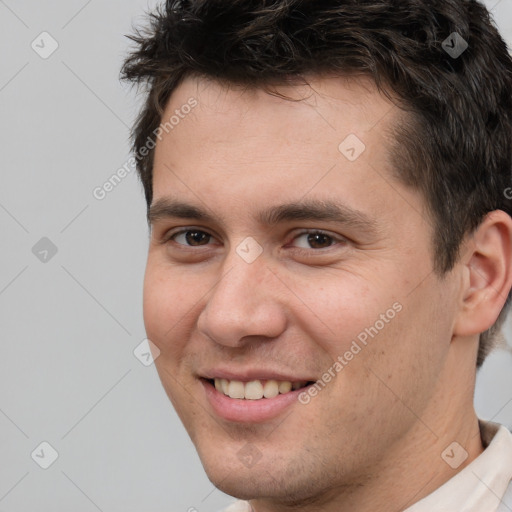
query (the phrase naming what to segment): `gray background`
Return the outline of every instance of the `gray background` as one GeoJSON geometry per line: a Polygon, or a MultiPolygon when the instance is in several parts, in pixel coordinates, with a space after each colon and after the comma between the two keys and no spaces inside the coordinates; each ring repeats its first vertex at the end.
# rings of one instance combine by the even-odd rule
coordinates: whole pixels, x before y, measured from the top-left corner
{"type": "MultiPolygon", "coordinates": [[[[128,43],[123,34],[131,32],[131,22],[140,23],[144,9],[157,3],[138,0],[47,0],[0,0],[0,39],[1,43],[0,90],[1,181],[0,196],[0,322],[2,335],[0,369],[0,512],[14,512],[71,510],[75,512],[186,511],[193,507],[200,512],[214,512],[233,500],[215,489],[205,476],[193,446],[160,385],[154,366],[145,366],[132,353],[145,337],[142,315],[142,286],[147,240],[143,192],[133,171],[101,201],[94,198],[93,190],[104,183],[129,157],[128,131],[140,101],[117,77],[128,43]],[[58,459],[46,470],[35,463],[49,462],[50,451],[37,447],[45,440],[58,452],[58,459]],[[34,39],[38,52],[50,51],[53,42],[41,33],[46,30],[60,46],[45,60],[31,46],[34,39]]],[[[476,405],[479,416],[512,425],[512,353],[501,349],[488,360],[478,378],[476,405]]],[[[507,40],[512,43],[512,0],[487,1],[507,40]]],[[[508,340],[512,339],[510,321],[507,327],[508,340]]]]}

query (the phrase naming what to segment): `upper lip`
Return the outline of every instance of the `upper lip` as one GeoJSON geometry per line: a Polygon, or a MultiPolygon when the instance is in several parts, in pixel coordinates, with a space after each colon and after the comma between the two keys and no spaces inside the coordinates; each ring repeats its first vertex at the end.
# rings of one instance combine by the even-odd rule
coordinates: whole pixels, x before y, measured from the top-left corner
{"type": "Polygon", "coordinates": [[[235,369],[221,368],[211,368],[198,372],[199,376],[208,379],[214,379],[216,378],[246,382],[254,380],[271,380],[297,382],[306,381],[315,381],[316,379],[309,376],[297,375],[298,374],[292,375],[283,372],[271,370],[267,368],[257,369],[257,368],[235,369]]]}

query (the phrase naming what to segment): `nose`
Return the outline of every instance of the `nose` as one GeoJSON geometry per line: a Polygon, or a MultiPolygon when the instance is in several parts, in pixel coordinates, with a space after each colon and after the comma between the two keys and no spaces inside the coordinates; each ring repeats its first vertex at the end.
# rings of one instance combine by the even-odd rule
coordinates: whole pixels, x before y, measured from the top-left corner
{"type": "Polygon", "coordinates": [[[279,287],[279,281],[266,264],[263,255],[251,263],[247,263],[235,253],[225,261],[223,268],[223,276],[207,296],[205,305],[198,318],[197,325],[199,331],[218,344],[233,347],[240,347],[257,338],[276,338],[285,330],[287,321],[285,312],[285,308],[276,292],[279,287]]]}

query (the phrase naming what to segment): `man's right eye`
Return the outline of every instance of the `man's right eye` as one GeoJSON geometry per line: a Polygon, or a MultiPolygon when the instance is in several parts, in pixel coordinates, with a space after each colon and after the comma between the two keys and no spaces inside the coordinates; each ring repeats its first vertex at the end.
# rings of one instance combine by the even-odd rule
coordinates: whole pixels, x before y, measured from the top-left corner
{"type": "Polygon", "coordinates": [[[171,240],[181,245],[190,246],[190,247],[207,245],[210,241],[212,239],[212,235],[204,231],[195,229],[190,229],[186,230],[183,230],[173,234],[166,239],[171,240]]]}

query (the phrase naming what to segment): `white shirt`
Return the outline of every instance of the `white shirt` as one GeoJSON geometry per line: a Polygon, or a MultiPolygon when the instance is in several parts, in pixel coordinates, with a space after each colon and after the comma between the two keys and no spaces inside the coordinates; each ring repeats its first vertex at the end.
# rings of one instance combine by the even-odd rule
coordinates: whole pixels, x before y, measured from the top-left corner
{"type": "MultiPolygon", "coordinates": [[[[482,440],[485,451],[462,470],[435,491],[402,512],[512,512],[512,434],[503,426],[494,423],[479,421],[482,440]]],[[[236,501],[222,512],[252,512],[250,504],[245,501],[236,501]]]]}

